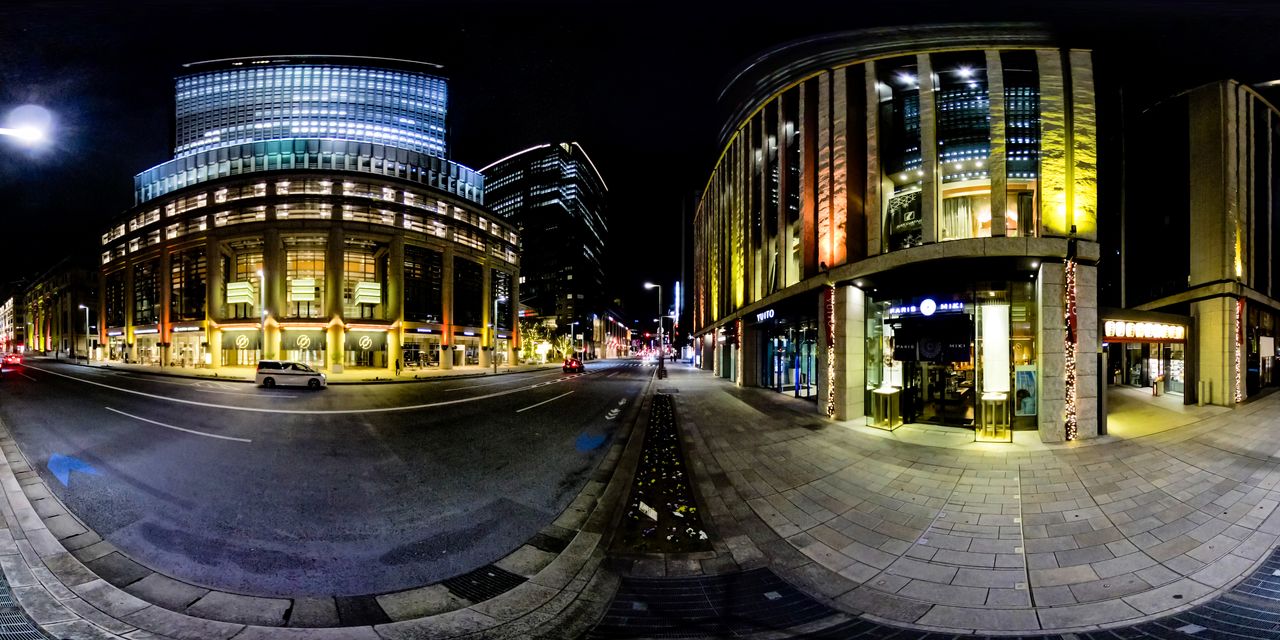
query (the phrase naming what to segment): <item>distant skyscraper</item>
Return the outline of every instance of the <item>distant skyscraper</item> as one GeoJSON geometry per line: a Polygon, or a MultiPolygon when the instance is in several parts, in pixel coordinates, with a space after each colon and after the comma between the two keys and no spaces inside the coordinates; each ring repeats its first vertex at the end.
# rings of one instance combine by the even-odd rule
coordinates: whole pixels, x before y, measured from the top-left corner
{"type": "Polygon", "coordinates": [[[540,144],[503,158],[479,170],[485,177],[485,198],[491,210],[515,225],[521,233],[521,302],[543,317],[555,317],[559,323],[590,320],[590,314],[603,312],[605,279],[603,255],[607,234],[605,204],[607,187],[593,163],[579,143],[540,144]]]}

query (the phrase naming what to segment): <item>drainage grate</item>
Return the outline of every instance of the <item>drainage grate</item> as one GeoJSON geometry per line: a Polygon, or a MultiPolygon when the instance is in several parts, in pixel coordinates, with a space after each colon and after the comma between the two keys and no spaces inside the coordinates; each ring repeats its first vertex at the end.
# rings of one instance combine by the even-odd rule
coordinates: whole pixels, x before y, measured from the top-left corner
{"type": "Polygon", "coordinates": [[[489,599],[501,594],[521,584],[526,578],[509,572],[492,565],[487,565],[471,572],[445,580],[443,584],[454,594],[475,603],[489,599]]]}
{"type": "Polygon", "coordinates": [[[656,392],[664,394],[678,394],[679,390],[675,388],[661,388],[656,392]]]}

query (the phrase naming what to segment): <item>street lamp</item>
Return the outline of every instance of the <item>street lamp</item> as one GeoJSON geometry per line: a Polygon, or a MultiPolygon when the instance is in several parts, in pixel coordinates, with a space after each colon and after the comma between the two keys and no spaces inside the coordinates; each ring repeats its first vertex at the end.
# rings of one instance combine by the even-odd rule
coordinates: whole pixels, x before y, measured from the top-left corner
{"type": "Polygon", "coordinates": [[[79,308],[85,311],[85,323],[86,331],[85,329],[86,341],[86,363],[90,362],[91,350],[90,352],[89,329],[89,307],[80,303],[79,308]]]}
{"type": "Polygon", "coordinates": [[[657,288],[658,292],[659,321],[658,332],[658,342],[659,354],[658,365],[660,369],[664,367],[663,327],[661,320],[663,314],[662,305],[663,307],[662,289],[661,285],[647,282],[644,285],[645,289],[650,289],[657,288]]]}
{"type": "Polygon", "coordinates": [[[507,297],[499,297],[494,299],[492,322],[492,342],[493,350],[491,359],[493,363],[494,374],[496,375],[498,366],[497,359],[497,354],[498,338],[497,334],[498,328],[498,306],[500,302],[506,302],[507,297]]]}
{"type": "Polygon", "coordinates": [[[576,334],[575,330],[577,321],[573,321],[571,323],[570,338],[570,342],[571,350],[575,356],[576,354],[576,334]]]}

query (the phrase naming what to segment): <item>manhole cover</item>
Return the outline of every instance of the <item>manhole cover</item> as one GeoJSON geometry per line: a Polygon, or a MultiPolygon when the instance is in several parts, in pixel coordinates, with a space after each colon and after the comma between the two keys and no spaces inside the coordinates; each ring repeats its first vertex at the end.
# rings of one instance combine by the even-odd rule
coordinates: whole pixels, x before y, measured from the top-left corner
{"type": "Polygon", "coordinates": [[[514,574],[492,565],[487,565],[468,573],[446,580],[442,583],[451,592],[474,603],[482,602],[505,592],[517,586],[526,580],[524,577],[514,574]]]}

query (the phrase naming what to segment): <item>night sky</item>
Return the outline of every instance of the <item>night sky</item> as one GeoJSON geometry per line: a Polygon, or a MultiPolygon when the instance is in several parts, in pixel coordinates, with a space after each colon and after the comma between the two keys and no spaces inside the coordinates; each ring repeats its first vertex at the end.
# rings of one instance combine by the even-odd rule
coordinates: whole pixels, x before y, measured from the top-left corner
{"type": "MultiPolygon", "coordinates": [[[[1129,112],[1163,96],[1229,76],[1250,84],[1280,78],[1280,3],[1210,2],[958,2],[644,2],[350,2],[251,2],[26,3],[9,1],[0,6],[0,117],[23,103],[41,104],[55,114],[54,145],[39,151],[24,150],[0,138],[0,212],[4,221],[0,260],[0,284],[36,274],[75,250],[96,255],[99,236],[110,220],[132,205],[132,175],[172,158],[173,81],[182,62],[267,54],[345,54],[417,59],[446,65],[450,82],[450,158],[475,168],[533,144],[566,140],[581,142],[610,186],[611,289],[637,317],[652,321],[655,296],[641,287],[647,278],[669,283],[679,278],[682,213],[706,181],[717,156],[716,136],[725,107],[715,100],[726,79],[749,56],[786,41],[816,33],[919,22],[1044,21],[1060,32],[1072,46],[1094,49],[1100,105],[1117,104],[1120,86],[1129,112]]],[[[1116,187],[1102,183],[1103,216],[1116,187]]],[[[1130,149],[1129,162],[1142,161],[1141,150],[1130,149]]]]}

